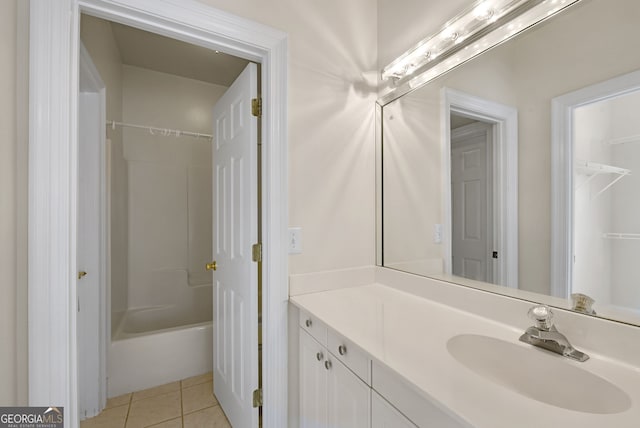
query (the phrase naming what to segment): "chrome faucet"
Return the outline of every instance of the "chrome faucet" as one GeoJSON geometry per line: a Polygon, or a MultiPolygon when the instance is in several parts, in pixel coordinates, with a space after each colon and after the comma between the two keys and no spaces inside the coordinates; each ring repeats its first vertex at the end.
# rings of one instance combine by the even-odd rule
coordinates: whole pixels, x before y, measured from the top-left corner
{"type": "Polygon", "coordinates": [[[539,347],[578,361],[583,362],[590,358],[588,355],[575,349],[564,335],[559,332],[551,322],[553,313],[547,305],[538,305],[531,308],[528,312],[528,316],[536,322],[536,325],[527,328],[524,334],[520,336],[519,340],[526,343],[539,347]]]}

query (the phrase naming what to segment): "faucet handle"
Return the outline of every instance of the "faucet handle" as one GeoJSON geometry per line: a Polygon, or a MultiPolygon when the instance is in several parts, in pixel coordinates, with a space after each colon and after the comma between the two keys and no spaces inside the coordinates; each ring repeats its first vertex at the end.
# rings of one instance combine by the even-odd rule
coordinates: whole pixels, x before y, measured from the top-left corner
{"type": "Polygon", "coordinates": [[[587,314],[596,315],[595,311],[593,310],[592,306],[595,302],[595,300],[589,296],[585,294],[579,293],[575,293],[570,296],[573,301],[573,310],[580,312],[586,313],[587,314]]]}
{"type": "Polygon", "coordinates": [[[545,305],[536,305],[529,309],[528,314],[529,318],[530,318],[536,322],[536,326],[541,329],[548,330],[552,327],[551,320],[553,317],[553,313],[549,307],[545,305]]]}

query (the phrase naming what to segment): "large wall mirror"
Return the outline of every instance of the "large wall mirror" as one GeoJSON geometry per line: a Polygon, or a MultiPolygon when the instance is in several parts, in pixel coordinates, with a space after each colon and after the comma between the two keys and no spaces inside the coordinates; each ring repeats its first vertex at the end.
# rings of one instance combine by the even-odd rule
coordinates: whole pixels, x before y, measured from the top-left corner
{"type": "Polygon", "coordinates": [[[625,322],[640,326],[640,208],[640,2],[636,0],[580,0],[567,9],[408,93],[388,94],[379,101],[380,155],[378,178],[380,225],[378,256],[380,265],[395,269],[625,322]]]}

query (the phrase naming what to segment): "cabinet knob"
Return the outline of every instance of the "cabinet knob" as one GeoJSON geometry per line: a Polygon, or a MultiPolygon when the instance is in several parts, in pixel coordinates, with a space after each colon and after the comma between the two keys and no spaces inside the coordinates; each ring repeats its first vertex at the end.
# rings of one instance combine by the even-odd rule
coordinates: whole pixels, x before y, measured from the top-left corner
{"type": "Polygon", "coordinates": [[[326,360],[324,365],[327,370],[330,370],[332,365],[331,361],[330,360],[326,360]]]}
{"type": "Polygon", "coordinates": [[[345,345],[341,345],[338,347],[338,351],[340,355],[345,355],[347,353],[347,349],[345,345]]]}
{"type": "Polygon", "coordinates": [[[322,357],[324,357],[322,352],[318,352],[316,355],[317,360],[320,361],[324,358],[322,357]]]}
{"type": "Polygon", "coordinates": [[[311,319],[307,319],[305,322],[306,327],[311,327],[312,325],[312,321],[311,319]]]}

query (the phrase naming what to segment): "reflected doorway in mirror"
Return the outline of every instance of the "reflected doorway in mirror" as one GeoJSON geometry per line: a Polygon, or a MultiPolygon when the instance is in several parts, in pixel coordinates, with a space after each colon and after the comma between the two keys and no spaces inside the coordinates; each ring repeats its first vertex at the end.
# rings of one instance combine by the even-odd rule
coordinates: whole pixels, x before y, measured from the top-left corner
{"type": "Polygon", "coordinates": [[[494,168],[493,163],[494,125],[451,113],[451,193],[452,201],[451,238],[452,254],[451,265],[453,274],[471,279],[493,283],[494,279],[499,280],[499,272],[493,273],[498,257],[493,258],[494,246],[498,237],[494,235],[493,198],[494,168]]]}
{"type": "Polygon", "coordinates": [[[513,107],[446,87],[441,90],[441,126],[443,186],[444,249],[444,270],[446,274],[452,274],[518,289],[518,138],[518,110],[513,107]],[[452,131],[452,117],[457,122],[463,117],[472,123],[484,124],[485,130],[483,156],[476,150],[466,151],[455,147],[459,132],[452,131]],[[456,155],[466,156],[467,161],[471,161],[471,154],[483,157],[484,173],[475,168],[474,175],[462,179],[456,170],[463,161],[455,160],[456,155]],[[464,186],[468,190],[462,192],[464,186]]]}

